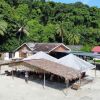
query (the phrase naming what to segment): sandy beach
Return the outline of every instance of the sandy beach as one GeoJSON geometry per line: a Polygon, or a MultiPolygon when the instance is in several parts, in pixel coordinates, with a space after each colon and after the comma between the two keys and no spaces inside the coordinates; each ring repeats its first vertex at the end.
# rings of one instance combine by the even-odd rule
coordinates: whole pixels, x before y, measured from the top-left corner
{"type": "Polygon", "coordinates": [[[100,71],[97,71],[96,75],[97,74],[96,78],[95,79],[94,75],[95,77],[94,70],[92,70],[87,72],[88,75],[93,78],[93,82],[87,84],[83,86],[78,90],[73,90],[69,88],[68,87],[67,92],[64,88],[64,84],[59,83],[55,82],[52,82],[46,81],[46,86],[44,90],[43,85],[43,80],[36,79],[32,81],[28,81],[30,82],[27,84],[24,79],[14,77],[14,79],[13,80],[11,76],[0,75],[0,100],[52,100],[50,99],[55,100],[99,100],[100,96],[100,71]]]}

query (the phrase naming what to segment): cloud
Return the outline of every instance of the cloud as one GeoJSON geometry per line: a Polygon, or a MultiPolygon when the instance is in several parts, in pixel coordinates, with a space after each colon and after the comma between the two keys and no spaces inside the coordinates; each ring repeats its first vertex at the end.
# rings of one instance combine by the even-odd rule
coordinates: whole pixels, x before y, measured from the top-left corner
{"type": "Polygon", "coordinates": [[[91,0],[78,0],[76,1],[83,2],[84,4],[88,4],[91,0]]]}
{"type": "Polygon", "coordinates": [[[61,2],[70,3],[81,2],[85,4],[87,4],[91,1],[93,0],[50,0],[52,1],[61,2]]]}
{"type": "Polygon", "coordinates": [[[53,1],[57,2],[70,3],[81,2],[90,6],[95,6],[100,7],[100,0],[50,0],[53,1]]]}

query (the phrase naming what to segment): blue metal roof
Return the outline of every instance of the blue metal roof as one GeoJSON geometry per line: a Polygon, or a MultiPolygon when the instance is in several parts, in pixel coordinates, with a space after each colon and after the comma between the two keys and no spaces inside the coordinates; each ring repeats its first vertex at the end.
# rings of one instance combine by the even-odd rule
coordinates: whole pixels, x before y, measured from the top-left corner
{"type": "Polygon", "coordinates": [[[92,57],[93,58],[100,58],[100,54],[89,52],[69,52],[75,55],[84,56],[92,57]]]}

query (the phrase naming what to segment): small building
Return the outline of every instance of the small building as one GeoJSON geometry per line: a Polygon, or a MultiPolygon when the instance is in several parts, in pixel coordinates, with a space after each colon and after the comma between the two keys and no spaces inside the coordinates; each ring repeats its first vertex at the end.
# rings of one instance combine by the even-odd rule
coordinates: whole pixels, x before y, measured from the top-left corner
{"type": "Polygon", "coordinates": [[[23,44],[14,51],[15,57],[16,58],[24,58],[36,53],[40,51],[42,51],[49,54],[53,56],[54,55],[56,54],[54,53],[64,53],[69,52],[72,50],[66,46],[62,43],[25,43],[23,44]]]}
{"type": "Polygon", "coordinates": [[[0,52],[0,60],[9,60],[13,57],[13,53],[11,52],[0,52]]]}
{"type": "Polygon", "coordinates": [[[95,46],[92,50],[92,52],[96,53],[100,53],[100,46],[95,46]]]}

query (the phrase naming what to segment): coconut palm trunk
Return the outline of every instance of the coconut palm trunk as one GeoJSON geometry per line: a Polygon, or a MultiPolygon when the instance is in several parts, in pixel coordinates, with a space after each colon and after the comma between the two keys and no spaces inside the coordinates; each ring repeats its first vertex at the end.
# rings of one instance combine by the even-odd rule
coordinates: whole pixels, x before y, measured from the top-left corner
{"type": "Polygon", "coordinates": [[[21,45],[21,31],[19,34],[19,45],[21,45]]]}
{"type": "Polygon", "coordinates": [[[62,37],[62,44],[64,41],[64,39],[62,35],[61,39],[62,37]]]}
{"type": "Polygon", "coordinates": [[[28,37],[29,33],[29,32],[25,30],[25,27],[22,27],[16,32],[20,34],[18,35],[19,45],[21,45],[21,38],[25,35],[27,35],[28,37]]]}
{"type": "Polygon", "coordinates": [[[22,27],[18,30],[19,34],[19,45],[21,45],[21,37],[23,33],[23,27],[22,27]]]}

